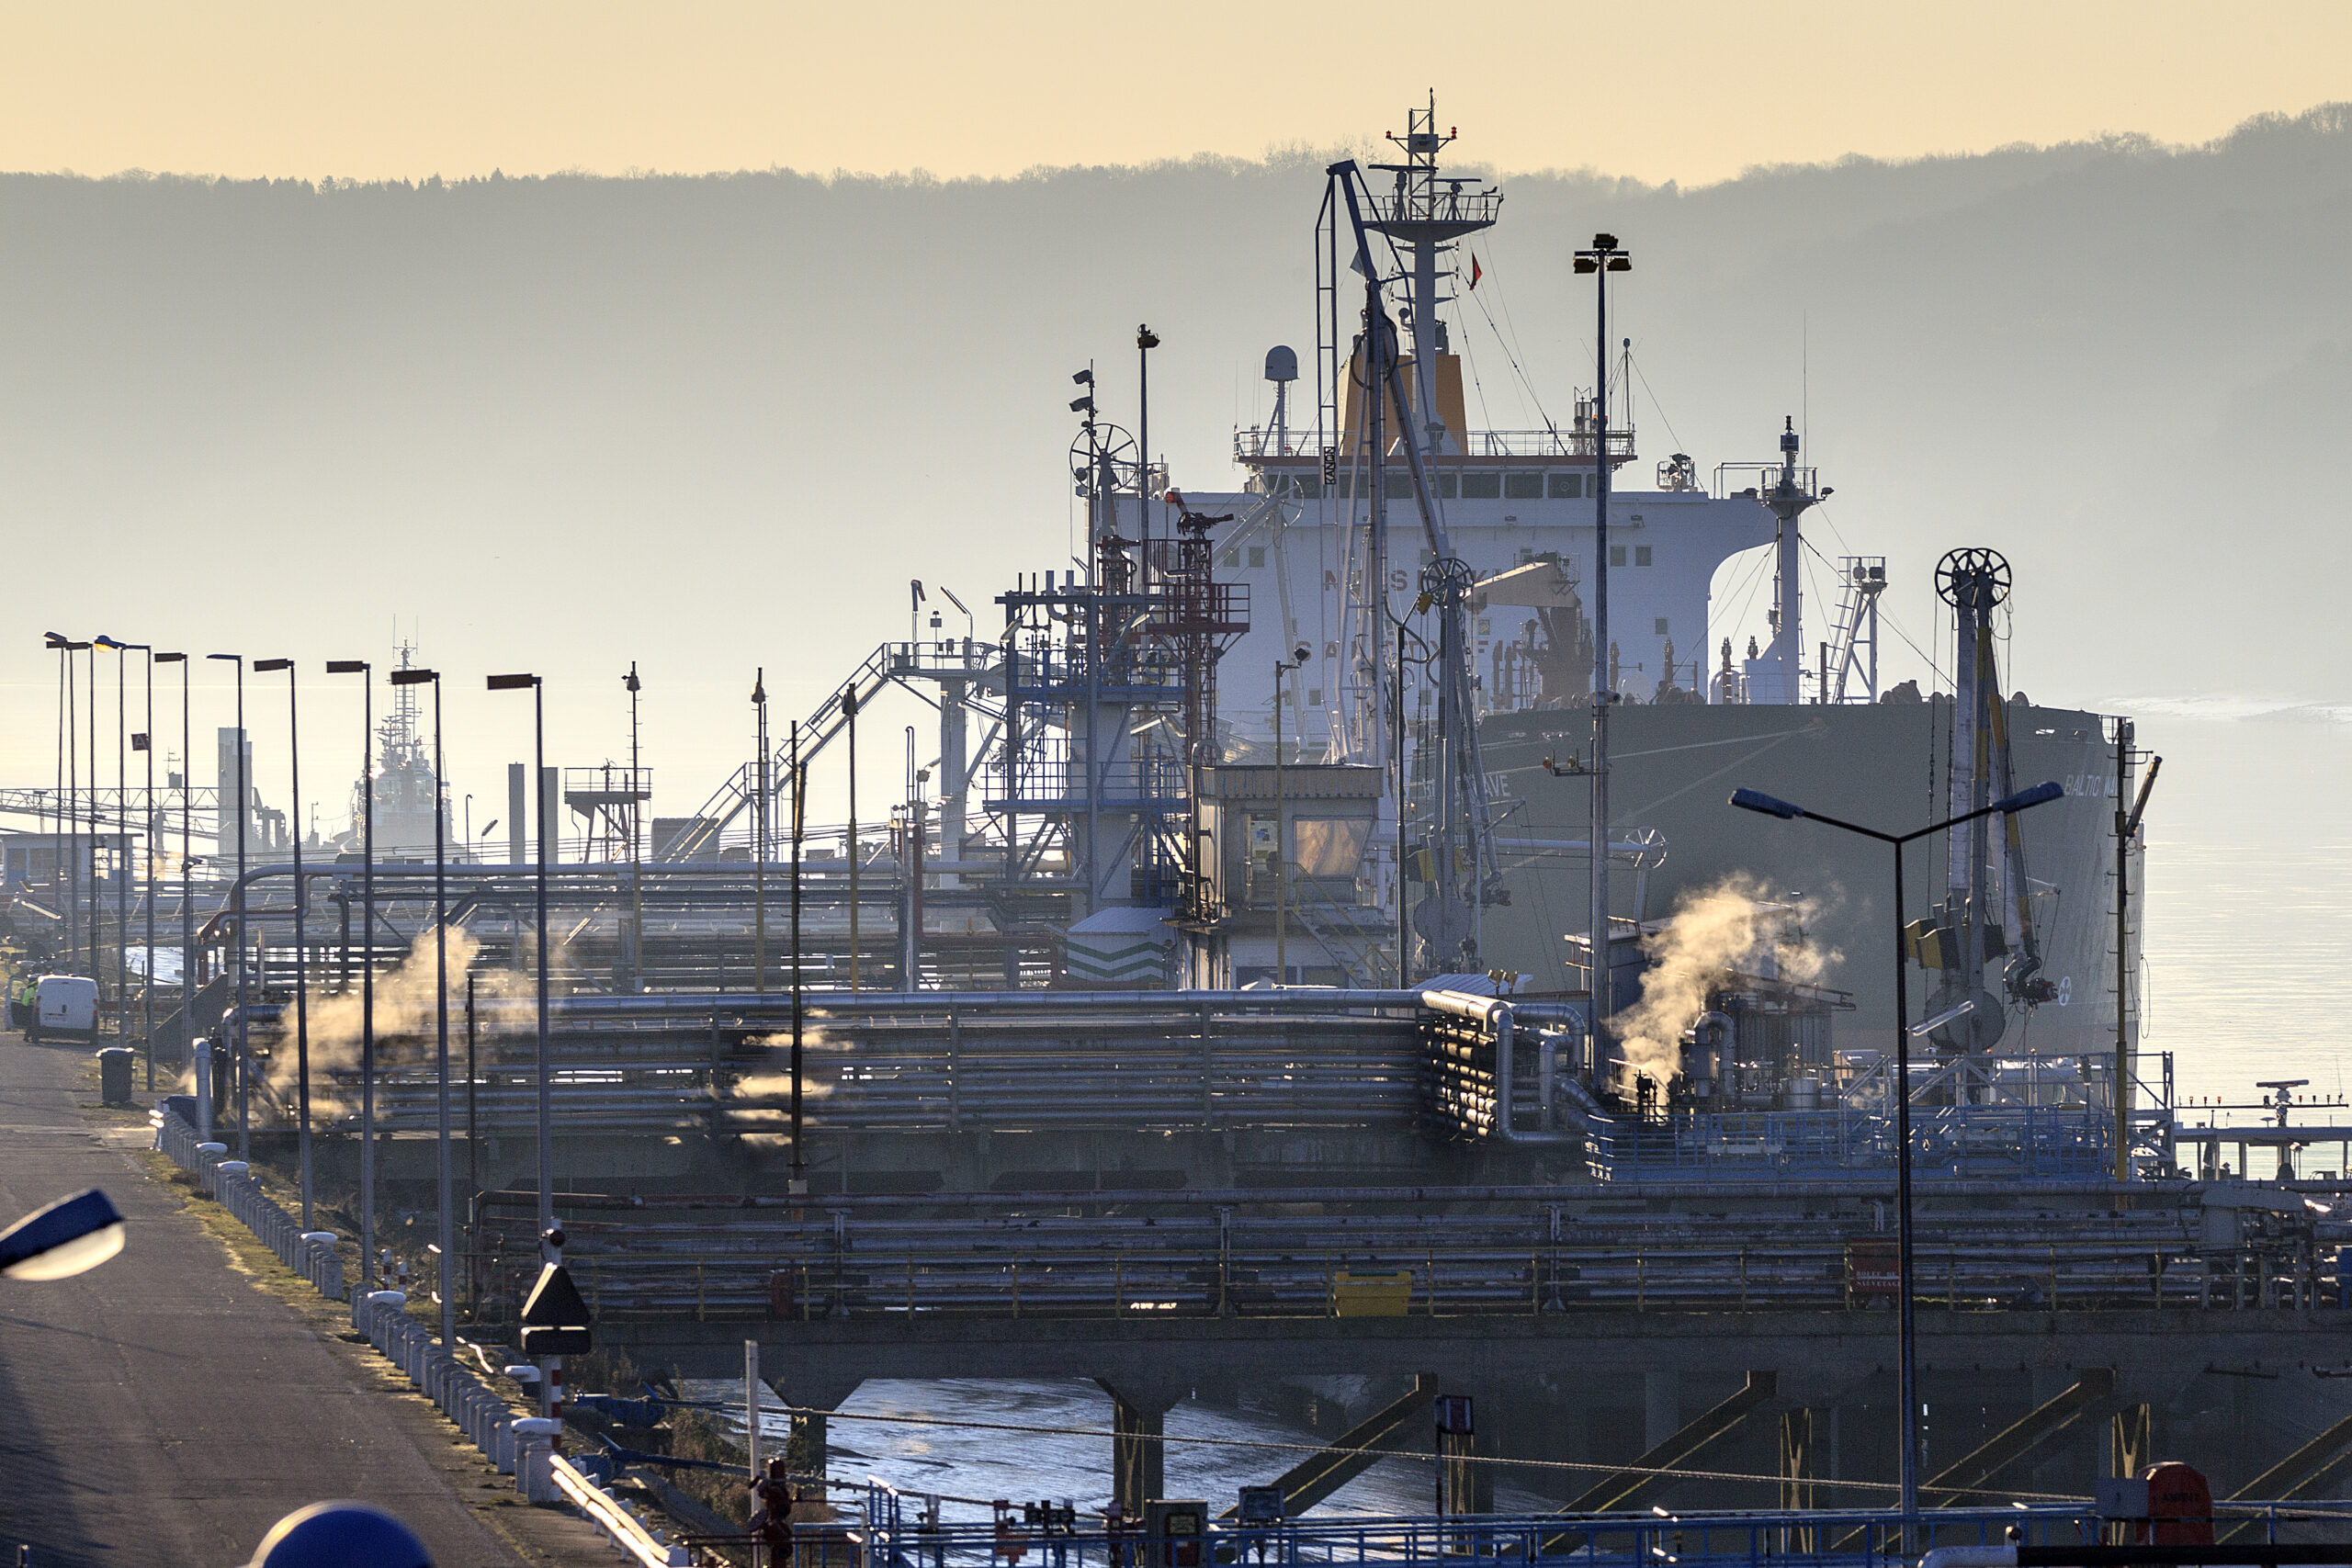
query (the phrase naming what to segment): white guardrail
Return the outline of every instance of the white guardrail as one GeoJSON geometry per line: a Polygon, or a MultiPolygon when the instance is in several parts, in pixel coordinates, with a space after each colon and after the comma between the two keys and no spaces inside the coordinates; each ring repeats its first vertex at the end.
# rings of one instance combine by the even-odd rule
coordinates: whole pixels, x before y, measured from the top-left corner
{"type": "Polygon", "coordinates": [[[435,1338],[427,1326],[409,1315],[402,1292],[351,1292],[336,1246],[343,1238],[334,1232],[308,1231],[266,1193],[244,1162],[229,1159],[224,1144],[202,1142],[187,1120],[166,1106],[154,1112],[158,1146],[328,1300],[350,1300],[354,1325],[444,1412],[502,1473],[514,1474],[526,1500],[535,1504],[568,1503],[605,1531],[626,1556],[648,1568],[682,1568],[692,1561],[687,1547],[669,1543],[631,1513],[628,1506],[557,1452],[561,1423],[522,1416],[505,1399],[435,1338]]]}

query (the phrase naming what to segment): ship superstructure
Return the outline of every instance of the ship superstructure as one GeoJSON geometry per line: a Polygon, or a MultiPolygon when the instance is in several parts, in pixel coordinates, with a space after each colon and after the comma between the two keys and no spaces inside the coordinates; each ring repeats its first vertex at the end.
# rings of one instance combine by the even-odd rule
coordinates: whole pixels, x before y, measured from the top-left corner
{"type": "MultiPolygon", "coordinates": [[[[1967,951],[1976,961],[1928,977],[1947,1010],[1977,999],[1939,1043],[1984,1050],[2004,1037],[2044,1052],[2113,1048],[2116,922],[2100,915],[2112,880],[2106,803],[2130,773],[2102,715],[2003,703],[1984,615],[1960,626],[1959,709],[1939,696],[1910,716],[1881,712],[1918,694],[1882,689],[1879,651],[1884,557],[1841,556],[1807,620],[1804,518],[1833,489],[1805,462],[1794,419],[1780,416],[1773,457],[1702,466],[1686,452],[1640,463],[1623,344],[1613,340],[1610,407],[1573,391],[1565,421],[1518,430],[1472,428],[1465,415],[1464,363],[1449,319],[1477,277],[1471,247],[1503,214],[1504,192],[1440,166],[1448,143],[1432,102],[1410,112],[1398,163],[1333,169],[1317,226],[1312,420],[1293,350],[1267,354],[1274,418],[1234,433],[1241,490],[1184,492],[1194,512],[1232,516],[1214,531],[1216,569],[1247,590],[1258,615],[1229,649],[1217,743],[1235,761],[1270,755],[1279,688],[1285,752],[1302,761],[1380,767],[1388,780],[1361,868],[1359,903],[1416,911],[1388,944],[1407,975],[1499,965],[1555,990],[1581,985],[1575,943],[1593,923],[1572,889],[1589,862],[1593,691],[1612,694],[1608,842],[1612,916],[1630,923],[1668,912],[1678,897],[1782,858],[1747,853],[1753,835],[1721,819],[1739,767],[1769,767],[1792,798],[1841,799],[1865,818],[1905,826],[2014,779],[2064,778],[2073,798],[1990,842],[1941,846],[1928,928],[1951,933],[1929,958],[1967,951]],[[1762,637],[1713,595],[1725,564],[1752,550],[1771,587],[1762,637]],[[1459,637],[1476,722],[1467,741],[1448,739],[1446,592],[1460,592],[1459,637]],[[1608,474],[1607,646],[1595,635],[1596,490],[1608,474]],[[1476,758],[1477,787],[1448,835],[1450,750],[1476,758]],[[1464,918],[1450,926],[1422,919],[1432,886],[1458,869],[1464,918]],[[1383,396],[1383,308],[1393,313],[1393,385],[1383,396]],[[1280,686],[1260,674],[1304,648],[1308,660],[1280,686]]],[[[1825,946],[1848,956],[1861,1029],[1892,1013],[1890,987],[1871,886],[1795,879],[1825,946]]],[[[1315,964],[1326,980],[1365,982],[1375,973],[1334,952],[1315,964]]],[[[1827,867],[1837,856],[1815,844],[1798,862],[1827,867]]],[[[1122,519],[1160,509],[1126,496],[1122,519]]]]}
{"type": "MultiPolygon", "coordinates": [[[[373,773],[375,844],[379,858],[430,861],[435,849],[435,795],[434,759],[428,741],[422,733],[416,684],[389,685],[389,708],[376,725],[373,773]]],[[[354,782],[352,796],[352,826],[341,840],[345,849],[359,849],[361,809],[368,780],[354,782]]],[[[459,850],[458,835],[452,830],[447,800],[441,800],[441,843],[448,851],[459,850]]],[[[414,644],[403,641],[397,647],[395,670],[413,668],[414,644]]]]}

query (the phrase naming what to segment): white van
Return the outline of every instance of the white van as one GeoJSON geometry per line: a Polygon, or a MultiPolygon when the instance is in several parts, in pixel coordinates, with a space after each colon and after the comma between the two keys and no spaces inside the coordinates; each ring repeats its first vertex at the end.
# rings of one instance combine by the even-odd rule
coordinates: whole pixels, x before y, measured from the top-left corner
{"type": "Polygon", "coordinates": [[[94,979],[62,976],[41,976],[37,986],[35,1017],[28,1031],[28,1038],[35,1042],[50,1039],[94,1041],[96,1036],[97,984],[94,979]]]}

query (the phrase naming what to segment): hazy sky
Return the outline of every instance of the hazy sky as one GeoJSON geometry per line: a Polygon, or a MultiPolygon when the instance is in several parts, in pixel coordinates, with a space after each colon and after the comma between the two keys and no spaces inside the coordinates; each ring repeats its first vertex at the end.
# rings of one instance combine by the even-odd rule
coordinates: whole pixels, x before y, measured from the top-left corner
{"type": "Polygon", "coordinates": [[[1041,164],[1131,163],[1205,152],[1245,156],[1402,129],[1377,118],[1434,85],[1442,117],[1476,125],[1461,154],[1512,169],[1586,166],[1655,182],[1717,181],[1755,164],[1962,152],[2133,131],[2174,142],[2205,141],[2251,115],[2352,96],[2352,6],[2320,0],[2215,6],[2166,0],[1979,0],[1968,5],[1836,1],[1559,6],[1555,0],[1290,6],[1202,0],[1182,6],[883,4],[840,6],[708,0],[656,6],[601,0],[186,5],[180,0],[0,4],[0,168],[380,178],[486,173],[762,168],[1001,175],[1041,164]]]}

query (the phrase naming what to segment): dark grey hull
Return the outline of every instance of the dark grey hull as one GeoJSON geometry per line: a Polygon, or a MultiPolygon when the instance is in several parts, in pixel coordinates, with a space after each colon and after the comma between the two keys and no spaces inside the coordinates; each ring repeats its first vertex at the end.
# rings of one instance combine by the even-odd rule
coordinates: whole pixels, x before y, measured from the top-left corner
{"type": "MultiPolygon", "coordinates": [[[[1751,787],[1854,822],[1900,833],[1946,815],[1950,705],[1941,703],[1840,706],[1621,706],[1611,716],[1613,829],[1657,828],[1668,840],[1665,862],[1640,879],[1643,917],[1665,917],[1681,897],[1745,873],[1779,898],[1802,895],[1806,932],[1832,956],[1823,982],[1853,992],[1857,1010],[1836,1020],[1839,1045],[1880,1046],[1894,1022],[1892,852],[1881,844],[1809,821],[1782,821],[1731,808],[1726,799],[1736,787],[1751,787]]],[[[2018,786],[2056,779],[2067,795],[2021,816],[2037,932],[2059,1000],[2010,1012],[1997,1049],[2043,1054],[2112,1053],[2115,1034],[2114,756],[2108,720],[2088,711],[2009,705],[2018,786]]],[[[1589,753],[1589,714],[1566,709],[1494,716],[1480,726],[1484,764],[1517,805],[1500,832],[1515,839],[1582,840],[1589,836],[1589,782],[1548,772],[1542,761],[1589,753]]],[[[1572,987],[1563,935],[1586,930],[1587,868],[1581,854],[1505,857],[1511,903],[1485,911],[1482,962],[1524,973],[1530,988],[1572,987]]],[[[1942,894],[1946,851],[1940,835],[1905,852],[1905,919],[1918,919],[1942,894]]],[[[1612,912],[1635,914],[1637,875],[1621,864],[1612,874],[1612,912]]],[[[1925,1018],[1934,979],[1912,969],[1912,1016],[1925,1018]]]]}

